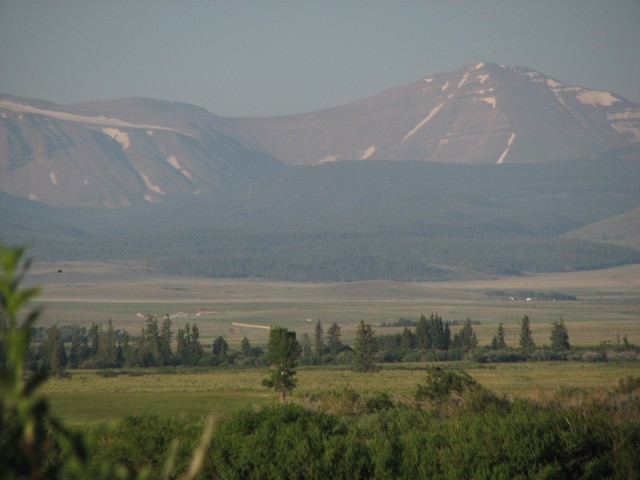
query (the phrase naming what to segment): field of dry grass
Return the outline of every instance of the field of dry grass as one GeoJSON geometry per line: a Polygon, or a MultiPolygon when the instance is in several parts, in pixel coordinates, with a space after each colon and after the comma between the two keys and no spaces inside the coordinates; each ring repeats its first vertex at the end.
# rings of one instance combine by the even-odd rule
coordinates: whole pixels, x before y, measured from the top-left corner
{"type": "Polygon", "coordinates": [[[208,341],[222,334],[231,345],[237,345],[245,334],[252,342],[265,343],[268,330],[233,324],[268,326],[274,324],[283,325],[300,333],[311,332],[317,319],[327,325],[335,321],[342,326],[344,340],[349,342],[360,319],[374,325],[403,318],[416,319],[422,314],[438,313],[446,320],[474,319],[482,323],[475,328],[481,344],[490,342],[498,322],[504,322],[508,341],[516,341],[519,320],[526,314],[531,318],[534,337],[539,344],[548,343],[550,324],[562,316],[569,329],[572,343],[582,345],[616,340],[616,336],[627,335],[630,341],[640,344],[640,264],[607,270],[499,278],[481,281],[418,283],[374,281],[329,284],[207,279],[159,275],[140,266],[68,262],[70,263],[35,265],[28,280],[42,287],[41,301],[46,307],[40,325],[104,322],[111,318],[116,326],[137,333],[143,325],[145,313],[156,315],[172,314],[175,329],[187,322],[198,324],[203,341],[208,341]],[[558,292],[576,296],[578,301],[523,301],[487,295],[490,290],[558,292]]]}

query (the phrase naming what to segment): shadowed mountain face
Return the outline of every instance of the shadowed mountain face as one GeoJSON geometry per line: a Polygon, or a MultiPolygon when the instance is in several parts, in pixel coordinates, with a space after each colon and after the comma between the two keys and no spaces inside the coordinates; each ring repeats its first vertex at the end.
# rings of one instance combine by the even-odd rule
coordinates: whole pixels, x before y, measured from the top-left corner
{"type": "Polygon", "coordinates": [[[640,106],[608,92],[601,92],[566,84],[527,68],[480,63],[453,72],[435,75],[345,105],[305,114],[261,119],[215,119],[219,128],[256,149],[266,152],[289,164],[311,165],[331,161],[365,159],[404,160],[424,160],[451,163],[537,163],[552,160],[590,156],[609,149],[621,147],[640,140],[640,106]]]}

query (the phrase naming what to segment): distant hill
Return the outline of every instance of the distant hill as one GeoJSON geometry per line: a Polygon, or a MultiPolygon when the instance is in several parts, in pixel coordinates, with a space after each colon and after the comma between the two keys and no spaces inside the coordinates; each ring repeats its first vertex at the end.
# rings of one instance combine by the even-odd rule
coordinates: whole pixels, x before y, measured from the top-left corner
{"type": "Polygon", "coordinates": [[[563,236],[566,238],[605,243],[634,249],[640,251],[640,206],[627,212],[588,225],[579,229],[570,232],[563,236]]]}

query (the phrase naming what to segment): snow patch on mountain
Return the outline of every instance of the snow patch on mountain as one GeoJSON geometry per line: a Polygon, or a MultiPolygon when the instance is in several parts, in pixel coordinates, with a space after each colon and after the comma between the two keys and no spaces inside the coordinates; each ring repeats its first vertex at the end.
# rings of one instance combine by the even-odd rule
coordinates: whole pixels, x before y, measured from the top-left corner
{"type": "Polygon", "coordinates": [[[509,138],[507,142],[507,146],[505,150],[503,152],[498,159],[496,163],[499,164],[503,164],[510,149],[514,139],[515,139],[515,133],[512,133],[509,138]]]}
{"type": "Polygon", "coordinates": [[[441,86],[441,91],[445,91],[448,87],[449,86],[449,82],[448,79],[442,87],[441,86]]]}
{"type": "Polygon", "coordinates": [[[481,84],[483,84],[488,80],[490,75],[489,74],[485,74],[483,75],[479,75],[475,78],[479,80],[481,84]]]}
{"type": "Polygon", "coordinates": [[[102,131],[104,133],[108,136],[112,138],[122,145],[124,149],[129,148],[130,142],[129,133],[121,131],[115,128],[103,128],[102,131]]]}
{"type": "Polygon", "coordinates": [[[366,150],[359,152],[359,159],[361,160],[365,160],[372,156],[376,149],[374,144],[371,146],[366,149],[366,150]]]}
{"type": "Polygon", "coordinates": [[[328,155],[324,157],[319,161],[319,164],[333,162],[337,161],[340,156],[341,155],[328,155]]]}
{"type": "Polygon", "coordinates": [[[50,172],[49,175],[49,177],[52,183],[56,186],[58,186],[58,182],[56,176],[54,172],[50,172]]]}
{"type": "Polygon", "coordinates": [[[176,157],[172,155],[172,156],[167,157],[167,162],[173,167],[186,177],[191,181],[193,181],[193,179],[191,173],[181,165],[176,157]]]}
{"type": "Polygon", "coordinates": [[[422,120],[408,133],[403,137],[402,143],[411,137],[423,126],[435,116],[444,104],[444,101],[431,109],[428,115],[422,120]]]}
{"type": "Polygon", "coordinates": [[[583,90],[576,95],[576,97],[581,103],[593,106],[599,105],[604,106],[611,106],[615,102],[619,102],[620,100],[609,92],[598,91],[590,90],[583,90]]]}
{"type": "MultiPolygon", "coordinates": [[[[103,116],[88,116],[38,108],[32,106],[27,104],[19,103],[5,99],[0,99],[0,108],[6,108],[16,112],[29,113],[33,113],[51,117],[66,121],[125,128],[141,128],[159,130],[176,131],[174,129],[158,125],[138,124],[128,122],[115,118],[111,118],[103,116]]],[[[178,132],[188,135],[188,133],[182,132],[178,132]]]]}
{"type": "Polygon", "coordinates": [[[626,109],[621,112],[608,114],[607,119],[611,122],[611,126],[619,133],[628,133],[634,136],[636,140],[640,140],[640,109],[626,109]]]}
{"type": "Polygon", "coordinates": [[[147,188],[152,191],[161,195],[166,195],[164,191],[158,186],[152,183],[150,179],[144,174],[140,173],[140,175],[144,182],[147,188]]]}
{"type": "Polygon", "coordinates": [[[491,96],[489,97],[483,97],[479,99],[479,100],[487,103],[493,107],[494,110],[496,107],[496,98],[495,96],[491,96]]]}

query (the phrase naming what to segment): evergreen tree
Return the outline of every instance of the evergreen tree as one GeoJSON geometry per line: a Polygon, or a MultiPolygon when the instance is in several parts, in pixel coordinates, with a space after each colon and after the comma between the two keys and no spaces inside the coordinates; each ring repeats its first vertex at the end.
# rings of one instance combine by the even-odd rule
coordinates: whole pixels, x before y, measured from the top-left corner
{"type": "Polygon", "coordinates": [[[81,362],[84,358],[85,352],[83,352],[83,337],[81,329],[79,325],[74,325],[73,330],[70,349],[68,359],[68,363],[71,368],[75,368],[79,367],[81,362]]]}
{"type": "Polygon", "coordinates": [[[88,343],[87,358],[94,358],[98,354],[99,346],[99,327],[96,323],[92,323],[88,333],[88,343]]]}
{"type": "Polygon", "coordinates": [[[245,335],[242,340],[240,346],[242,355],[245,359],[251,356],[251,345],[249,340],[245,335]]]}
{"type": "Polygon", "coordinates": [[[416,339],[416,345],[419,349],[424,350],[431,348],[431,338],[430,338],[428,326],[426,318],[422,313],[418,322],[417,322],[415,335],[416,339]]]}
{"type": "Polygon", "coordinates": [[[42,358],[43,366],[56,376],[61,376],[66,365],[67,361],[67,357],[62,337],[56,324],[53,324],[46,332],[46,336],[43,348],[42,358]]]}
{"type": "Polygon", "coordinates": [[[414,348],[416,343],[415,336],[408,327],[404,327],[404,329],[401,335],[401,349],[406,350],[410,350],[414,348]]]}
{"type": "Polygon", "coordinates": [[[477,348],[478,342],[477,337],[472,327],[471,320],[467,318],[462,328],[455,336],[453,342],[454,347],[468,352],[477,348]]]}
{"type": "Polygon", "coordinates": [[[504,327],[502,321],[498,327],[497,331],[492,340],[491,347],[494,350],[498,350],[507,348],[505,337],[505,332],[504,327]]]}
{"type": "Polygon", "coordinates": [[[163,319],[159,334],[159,354],[160,360],[162,365],[169,365],[173,363],[173,357],[171,348],[171,344],[173,335],[171,328],[172,323],[169,315],[167,313],[163,319]]]}
{"type": "Polygon", "coordinates": [[[192,365],[196,365],[202,356],[203,354],[203,349],[201,344],[199,340],[199,330],[198,326],[194,323],[191,328],[191,333],[190,338],[188,343],[189,347],[189,363],[192,365]]]}
{"type": "Polygon", "coordinates": [[[324,353],[325,346],[324,343],[324,333],[321,321],[318,320],[315,327],[314,334],[314,353],[319,360],[324,353]]]}
{"type": "Polygon", "coordinates": [[[161,365],[160,344],[160,340],[158,323],[156,317],[149,315],[147,318],[145,326],[145,348],[144,352],[145,366],[152,366],[161,365]]]}
{"type": "Polygon", "coordinates": [[[444,326],[444,333],[443,350],[449,350],[450,347],[452,342],[452,336],[449,324],[449,322],[446,322],[444,326]]]}
{"type": "Polygon", "coordinates": [[[370,372],[375,370],[374,357],[378,347],[374,332],[370,326],[361,321],[356,332],[356,336],[354,345],[355,355],[355,361],[356,369],[365,372],[370,372]]]}
{"type": "Polygon", "coordinates": [[[535,342],[534,342],[530,326],[530,321],[529,316],[525,315],[522,320],[520,324],[520,330],[519,345],[521,349],[525,354],[529,354],[535,347],[535,342]]]}
{"type": "Polygon", "coordinates": [[[95,358],[97,366],[100,368],[111,367],[117,366],[117,355],[116,336],[112,320],[109,318],[107,330],[105,333],[100,326],[99,329],[98,336],[99,340],[98,347],[98,352],[95,358]]]}
{"type": "Polygon", "coordinates": [[[341,339],[341,328],[338,324],[334,322],[329,327],[327,333],[327,347],[331,355],[335,356],[342,350],[343,346],[341,339]]]}
{"type": "Polygon", "coordinates": [[[225,365],[227,362],[228,343],[226,341],[223,336],[218,336],[215,340],[212,346],[212,350],[213,362],[211,362],[215,365],[225,365]]]}
{"type": "Polygon", "coordinates": [[[308,358],[312,356],[313,352],[311,344],[311,339],[309,333],[305,332],[304,332],[301,337],[301,341],[302,355],[303,358],[308,358]]]}
{"type": "Polygon", "coordinates": [[[554,321],[552,325],[551,340],[551,346],[552,350],[556,351],[569,350],[570,348],[568,332],[561,316],[560,322],[554,321]]]}
{"type": "Polygon", "coordinates": [[[127,330],[123,330],[121,334],[121,340],[120,344],[121,354],[121,359],[122,365],[129,367],[136,366],[137,362],[135,350],[131,344],[131,336],[127,330]]]}
{"type": "Polygon", "coordinates": [[[297,341],[295,332],[290,332],[285,327],[271,327],[267,349],[267,358],[273,369],[269,378],[263,380],[263,384],[269,388],[275,389],[279,394],[280,402],[284,402],[288,392],[295,387],[296,383],[295,377],[296,373],[295,369],[296,363],[301,354],[301,347],[297,341]]]}
{"type": "Polygon", "coordinates": [[[430,316],[428,326],[429,335],[431,339],[431,348],[439,350],[446,350],[446,344],[444,332],[444,325],[441,317],[436,314],[434,316],[433,312],[430,316]]]}

